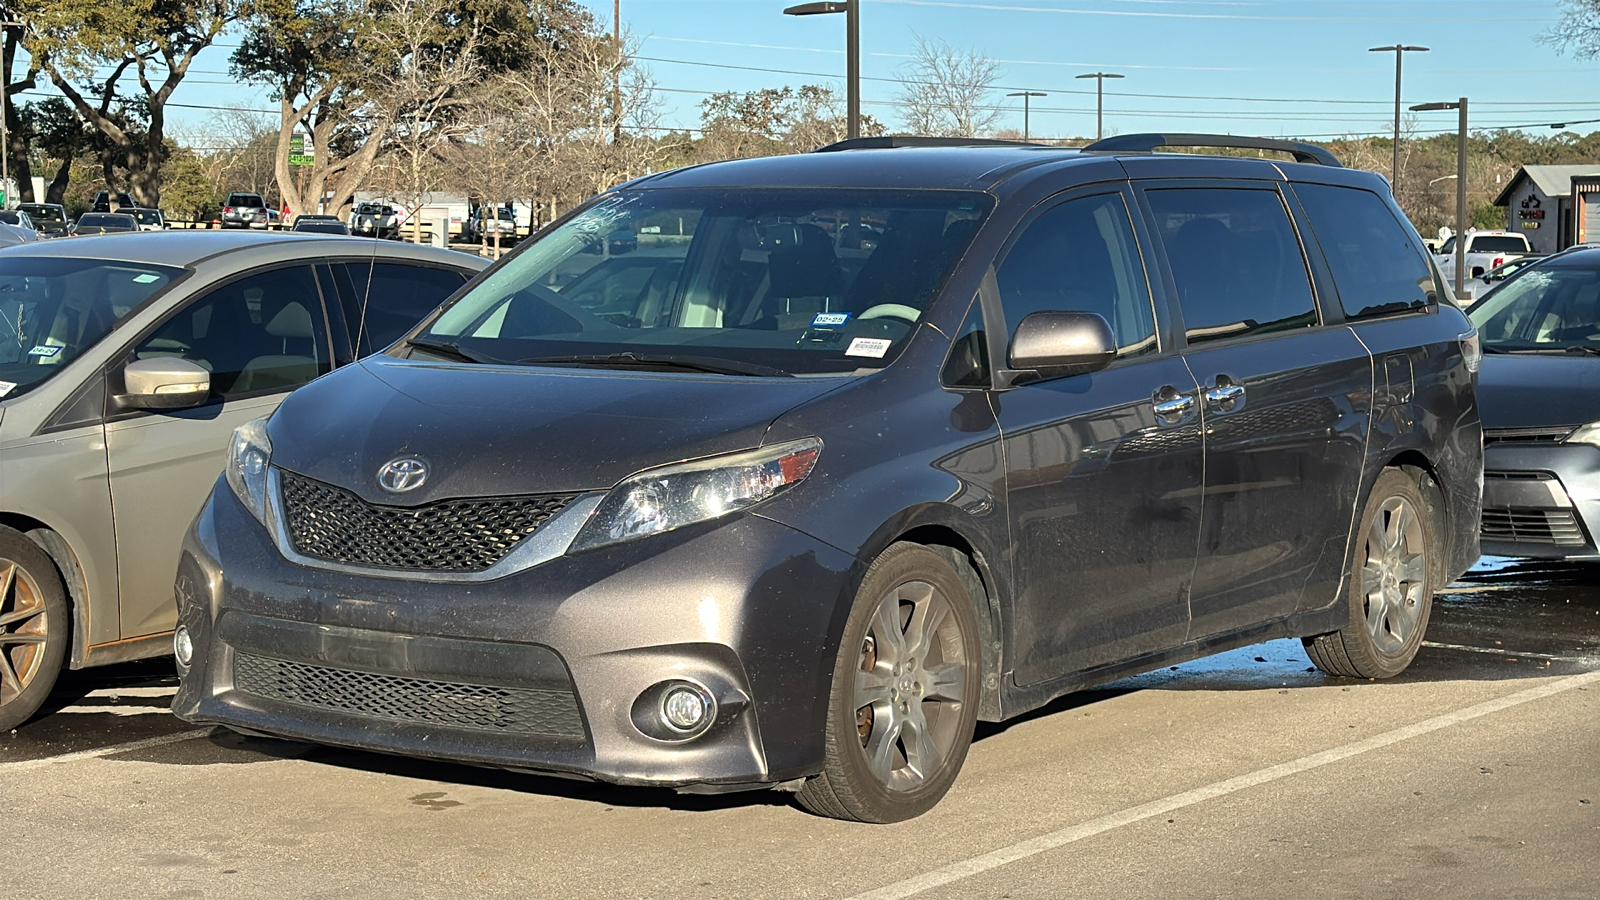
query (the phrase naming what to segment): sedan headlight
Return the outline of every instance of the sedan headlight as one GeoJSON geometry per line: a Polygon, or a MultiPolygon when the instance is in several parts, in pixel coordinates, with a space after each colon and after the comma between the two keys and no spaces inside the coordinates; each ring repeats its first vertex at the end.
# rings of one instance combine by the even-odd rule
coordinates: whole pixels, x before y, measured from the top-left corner
{"type": "Polygon", "coordinates": [[[822,447],[820,439],[806,438],[794,442],[643,471],[622,480],[604,497],[568,550],[575,552],[660,533],[753,507],[796,485],[811,473],[822,447]]]}
{"type": "Polygon", "coordinates": [[[267,417],[262,417],[243,424],[235,429],[230,440],[225,476],[228,483],[238,498],[257,519],[266,524],[267,472],[271,454],[271,445],[266,428],[267,417]]]}
{"type": "Polygon", "coordinates": [[[1600,422],[1595,422],[1578,427],[1565,439],[1563,443],[1584,443],[1600,447],[1600,422]]]}

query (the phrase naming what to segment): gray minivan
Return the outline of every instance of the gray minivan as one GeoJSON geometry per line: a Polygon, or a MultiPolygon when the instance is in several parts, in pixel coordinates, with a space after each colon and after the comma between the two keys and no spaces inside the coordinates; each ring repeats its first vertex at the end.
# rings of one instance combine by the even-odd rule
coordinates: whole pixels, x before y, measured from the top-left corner
{"type": "Polygon", "coordinates": [[[892,138],[850,141],[806,155],[715,163],[649,176],[607,192],[525,243],[395,346],[310,385],[235,433],[227,466],[185,542],[178,574],[178,716],[259,734],[685,791],[792,790],[815,813],[877,823],[929,810],[957,777],[978,720],[1003,721],[1088,684],[1269,638],[1301,636],[1318,667],[1345,677],[1395,676],[1419,651],[1434,592],[1476,560],[1482,450],[1475,393],[1476,339],[1378,175],[1344,169],[1321,147],[1250,139],[1141,134],[1082,149],[892,138]],[[1296,162],[1151,152],[1164,144],[1222,144],[1288,152],[1296,162]],[[622,231],[638,236],[622,256],[594,238],[622,231]]]}
{"type": "Polygon", "coordinates": [[[63,665],[80,668],[170,653],[176,616],[172,585],[182,535],[223,464],[229,435],[236,426],[272,411],[288,391],[399,337],[486,264],[475,257],[441,250],[317,237],[195,231],[131,234],[114,239],[41,242],[0,251],[0,732],[18,726],[38,710],[63,665]]]}

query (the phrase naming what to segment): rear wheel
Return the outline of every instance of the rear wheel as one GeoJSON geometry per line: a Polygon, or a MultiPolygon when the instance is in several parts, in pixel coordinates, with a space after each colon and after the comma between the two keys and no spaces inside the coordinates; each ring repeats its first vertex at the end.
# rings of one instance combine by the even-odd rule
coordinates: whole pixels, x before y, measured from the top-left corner
{"type": "Polygon", "coordinates": [[[42,704],[52,688],[65,659],[68,629],[65,590],[53,564],[41,549],[20,532],[0,526],[0,731],[7,731],[27,721],[42,704]]]}
{"type": "Polygon", "coordinates": [[[1310,659],[1325,672],[1349,677],[1388,678],[1405,670],[1419,651],[1430,615],[1435,579],[1436,526],[1417,480],[1401,469],[1387,469],[1378,477],[1363,513],[1348,591],[1350,623],[1339,631],[1303,639],[1310,659]]]}
{"type": "Polygon", "coordinates": [[[798,795],[799,802],[817,815],[881,824],[909,819],[931,809],[947,792],[963,763],[973,735],[979,699],[980,658],[977,621],[963,581],[948,561],[922,545],[901,542],[888,548],[871,566],[855,598],[834,670],[825,738],[825,771],[805,784],[798,795]]]}

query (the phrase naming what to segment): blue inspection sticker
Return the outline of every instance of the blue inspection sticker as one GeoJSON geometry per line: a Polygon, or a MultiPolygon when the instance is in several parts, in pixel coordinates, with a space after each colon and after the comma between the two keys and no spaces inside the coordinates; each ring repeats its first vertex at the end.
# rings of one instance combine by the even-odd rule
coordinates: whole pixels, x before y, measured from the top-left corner
{"type": "Polygon", "coordinates": [[[44,345],[38,345],[29,350],[27,355],[37,357],[50,358],[56,356],[62,348],[60,346],[44,345]]]}
{"type": "Polygon", "coordinates": [[[850,312],[820,312],[814,317],[810,324],[814,328],[838,328],[846,325],[851,316],[850,312]]]}

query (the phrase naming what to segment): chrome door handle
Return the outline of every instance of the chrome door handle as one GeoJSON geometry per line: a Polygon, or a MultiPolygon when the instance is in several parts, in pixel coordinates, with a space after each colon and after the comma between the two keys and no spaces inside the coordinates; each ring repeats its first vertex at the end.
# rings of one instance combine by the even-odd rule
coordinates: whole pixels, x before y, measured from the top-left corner
{"type": "Polygon", "coordinates": [[[1243,399],[1245,394],[1244,386],[1223,375],[1218,375],[1215,386],[1204,389],[1204,397],[1210,406],[1220,411],[1226,412],[1235,409],[1243,399]]]}
{"type": "Polygon", "coordinates": [[[1174,398],[1154,402],[1153,409],[1157,417],[1167,424],[1177,424],[1187,417],[1195,406],[1194,398],[1184,395],[1174,398]]]}

